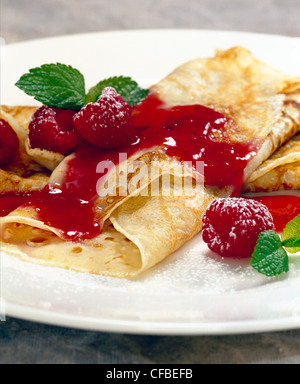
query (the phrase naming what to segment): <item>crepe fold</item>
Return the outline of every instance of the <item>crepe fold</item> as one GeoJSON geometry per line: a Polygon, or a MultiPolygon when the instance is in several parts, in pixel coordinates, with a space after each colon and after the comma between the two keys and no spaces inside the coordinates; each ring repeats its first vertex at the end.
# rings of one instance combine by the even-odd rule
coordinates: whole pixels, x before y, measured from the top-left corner
{"type": "MultiPolygon", "coordinates": [[[[2,250],[21,256],[25,260],[73,270],[122,278],[134,277],[154,266],[179,248],[198,233],[201,229],[201,218],[206,208],[215,198],[228,195],[228,190],[218,191],[207,189],[205,193],[203,188],[195,182],[193,175],[176,161],[172,166],[172,171],[168,166],[164,169],[160,166],[156,177],[147,182],[142,180],[129,196],[112,201],[108,196],[98,199],[97,205],[102,207],[99,221],[103,221],[103,229],[100,235],[92,239],[79,242],[73,242],[63,239],[59,230],[48,226],[39,219],[35,209],[28,207],[20,207],[2,220],[1,227],[2,250]],[[163,182],[166,175],[168,183],[163,182]]],[[[63,164],[53,175],[53,180],[59,179],[63,164]]],[[[161,153],[152,152],[151,156],[162,157],[161,153]]],[[[117,171],[118,175],[124,164],[119,164],[117,171]]],[[[133,179],[136,173],[131,173],[129,182],[133,179]]],[[[148,157],[148,154],[143,154],[140,158],[148,157]]]]}
{"type": "Polygon", "coordinates": [[[300,190],[300,135],[298,134],[291,139],[278,150],[255,171],[243,188],[243,192],[271,192],[287,190],[300,190]]]}
{"type": "MultiPolygon", "coordinates": [[[[1,219],[1,228],[2,250],[17,254],[26,260],[57,267],[121,278],[134,277],[154,266],[185,244],[202,229],[202,216],[211,202],[218,197],[230,197],[233,188],[199,187],[198,176],[194,169],[189,169],[177,159],[168,158],[161,148],[152,148],[144,153],[133,154],[124,164],[120,164],[115,168],[116,174],[121,174],[123,166],[141,160],[147,164],[155,158],[159,171],[156,176],[146,181],[142,180],[127,196],[114,197],[104,193],[97,203],[96,216],[103,227],[102,233],[93,239],[80,242],[65,241],[57,229],[47,225],[39,219],[37,211],[30,207],[21,207],[6,217],[1,219]],[[164,184],[164,176],[169,176],[170,183],[164,184]],[[182,190],[183,182],[186,186],[183,194],[177,192],[182,190]]],[[[230,143],[244,143],[256,139],[256,152],[249,154],[249,161],[244,173],[244,181],[247,182],[256,170],[279,148],[300,131],[300,78],[284,75],[254,58],[249,51],[241,47],[236,47],[226,51],[218,51],[215,57],[195,60],[183,65],[150,89],[151,93],[157,97],[168,106],[193,105],[197,104],[209,107],[223,114],[234,122],[226,134],[226,140],[230,143]]],[[[65,165],[72,159],[72,155],[62,161],[53,173],[49,182],[56,185],[60,183],[66,171],[65,165]]],[[[127,182],[133,181],[137,169],[128,176],[127,182]]],[[[109,173],[108,180],[112,177],[113,173],[109,173]]]]}

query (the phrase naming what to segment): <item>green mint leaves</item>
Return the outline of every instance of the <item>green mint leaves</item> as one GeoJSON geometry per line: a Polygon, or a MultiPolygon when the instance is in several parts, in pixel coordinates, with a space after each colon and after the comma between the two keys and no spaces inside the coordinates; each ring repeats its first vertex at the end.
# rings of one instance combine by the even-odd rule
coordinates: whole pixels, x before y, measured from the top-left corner
{"type": "Polygon", "coordinates": [[[114,77],[101,81],[86,94],[84,77],[76,68],[59,63],[55,64],[48,64],[35,68],[29,70],[29,73],[23,75],[15,85],[27,94],[34,97],[38,101],[50,107],[54,107],[62,109],[71,109],[76,111],[81,109],[87,104],[91,102],[96,102],[105,87],[113,87],[124,99],[129,105],[134,106],[144,99],[148,95],[149,91],[139,87],[137,83],[129,77],[114,77]]]}
{"type": "Polygon", "coordinates": [[[265,231],[260,234],[255,250],[252,256],[251,266],[260,273],[270,277],[276,276],[285,273],[289,272],[289,258],[288,253],[296,253],[300,252],[300,214],[294,219],[288,223],[281,236],[281,238],[275,231],[265,231]]]}
{"type": "Polygon", "coordinates": [[[265,231],[260,234],[253,256],[252,254],[251,266],[259,272],[269,277],[275,276],[289,271],[289,264],[288,255],[282,245],[280,237],[276,232],[270,231],[265,231]]]}
{"type": "Polygon", "coordinates": [[[59,64],[47,64],[37,68],[31,69],[26,75],[25,73],[15,85],[27,94],[34,97],[38,101],[50,107],[54,107],[64,109],[80,110],[85,104],[85,81],[83,75],[77,70],[69,66],[57,63],[59,64]]]}
{"type": "Polygon", "coordinates": [[[295,219],[288,223],[282,234],[281,238],[284,245],[289,253],[296,253],[300,252],[300,215],[295,218],[295,219]]]}
{"type": "Polygon", "coordinates": [[[119,93],[127,103],[131,106],[133,106],[137,104],[148,95],[149,91],[139,87],[138,84],[129,77],[119,76],[121,77],[112,77],[108,79],[102,81],[98,83],[95,87],[91,88],[87,95],[86,99],[87,103],[96,102],[102,93],[103,89],[107,87],[111,87],[115,89],[117,93],[119,93]]]}

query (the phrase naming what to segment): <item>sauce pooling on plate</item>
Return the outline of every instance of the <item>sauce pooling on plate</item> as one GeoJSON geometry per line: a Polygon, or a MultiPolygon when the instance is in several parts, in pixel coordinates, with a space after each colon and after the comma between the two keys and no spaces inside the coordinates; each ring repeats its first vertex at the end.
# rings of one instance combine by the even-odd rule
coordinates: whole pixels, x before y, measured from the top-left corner
{"type": "Polygon", "coordinates": [[[262,196],[253,198],[253,199],[262,203],[267,206],[269,210],[273,217],[275,226],[277,232],[281,233],[284,229],[287,224],[297,216],[300,215],[300,196],[282,195],[280,196],[262,196]]]}

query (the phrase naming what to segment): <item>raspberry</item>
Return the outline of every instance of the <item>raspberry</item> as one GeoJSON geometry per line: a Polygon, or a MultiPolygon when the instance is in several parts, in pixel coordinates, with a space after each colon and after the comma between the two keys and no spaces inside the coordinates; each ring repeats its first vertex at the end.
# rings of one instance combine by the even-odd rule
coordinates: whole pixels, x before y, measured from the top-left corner
{"type": "Polygon", "coordinates": [[[73,124],[73,117],[75,112],[71,110],[64,110],[42,106],[35,113],[29,126],[29,137],[31,148],[37,148],[60,153],[66,156],[73,152],[82,140],[77,133],[73,124]]]}
{"type": "Polygon", "coordinates": [[[118,148],[129,145],[133,142],[134,134],[134,130],[132,120],[132,109],[116,91],[113,88],[109,87],[104,89],[102,94],[96,103],[90,103],[75,115],[73,121],[78,133],[88,142],[93,145],[106,149],[111,149],[118,148]]]}
{"type": "Polygon", "coordinates": [[[18,153],[19,145],[19,140],[17,135],[11,126],[5,120],[1,119],[0,120],[0,166],[3,166],[8,164],[12,162],[17,154],[18,153]]]}
{"type": "Polygon", "coordinates": [[[242,258],[252,257],[260,232],[268,230],[274,230],[274,222],[271,214],[266,206],[254,200],[239,198],[230,198],[226,199],[217,199],[212,203],[203,217],[203,239],[211,250],[223,257],[242,258]]]}

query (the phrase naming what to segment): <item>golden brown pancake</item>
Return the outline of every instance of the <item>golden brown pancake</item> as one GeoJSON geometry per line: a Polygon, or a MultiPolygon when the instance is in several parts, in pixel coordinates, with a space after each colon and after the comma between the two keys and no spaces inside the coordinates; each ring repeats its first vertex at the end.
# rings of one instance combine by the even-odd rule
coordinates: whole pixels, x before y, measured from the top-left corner
{"type": "Polygon", "coordinates": [[[282,145],[299,131],[300,119],[300,78],[286,75],[258,60],[246,49],[242,47],[235,47],[226,51],[218,51],[216,56],[212,58],[193,60],[180,67],[152,88],[152,91],[170,106],[177,105],[198,104],[210,107],[232,118],[237,124],[233,126],[228,138],[230,142],[243,142],[256,138],[261,140],[261,148],[258,154],[251,161],[245,170],[245,181],[247,181],[254,171],[282,145]]]}
{"type": "Polygon", "coordinates": [[[1,106],[0,109],[3,112],[9,115],[20,125],[28,132],[28,127],[30,122],[33,115],[36,111],[38,107],[30,106],[1,106]]]}
{"type": "MultiPolygon", "coordinates": [[[[202,216],[212,200],[219,197],[228,197],[233,193],[231,188],[195,188],[194,183],[190,183],[183,196],[177,196],[176,190],[181,181],[195,178],[194,170],[183,170],[184,165],[178,162],[171,167],[167,168],[158,176],[134,189],[127,197],[116,198],[108,194],[97,201],[98,206],[104,225],[102,234],[93,239],[80,242],[65,241],[57,229],[46,225],[40,220],[36,210],[20,207],[2,220],[1,235],[3,250],[20,255],[24,260],[80,271],[124,278],[137,276],[158,263],[186,243],[202,229],[202,216]],[[169,194],[161,193],[164,188],[162,180],[163,174],[171,175],[172,182],[170,186],[169,194]],[[158,194],[143,195],[155,182],[158,194]]],[[[245,183],[261,164],[266,160],[285,142],[295,135],[300,129],[300,78],[284,75],[253,57],[249,51],[241,47],[236,47],[226,51],[218,51],[215,57],[194,60],[182,66],[151,88],[151,93],[155,95],[168,106],[191,105],[198,104],[209,107],[224,114],[234,122],[225,134],[228,143],[244,143],[254,139],[259,141],[259,150],[250,160],[244,172],[245,183]]],[[[62,161],[52,174],[50,182],[60,185],[73,154],[62,161]]],[[[127,160],[127,164],[144,157],[156,156],[160,164],[166,157],[159,148],[152,148],[149,152],[135,154],[127,160]]],[[[120,164],[116,170],[118,175],[124,164],[120,164]]],[[[174,159],[167,158],[167,162],[171,163],[174,159]]]]}
{"type": "Polygon", "coordinates": [[[296,135],[291,139],[277,151],[256,170],[250,178],[243,188],[243,192],[270,192],[288,190],[300,190],[300,135],[296,135]]]}

